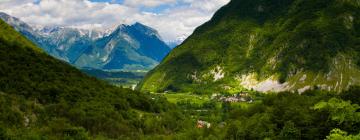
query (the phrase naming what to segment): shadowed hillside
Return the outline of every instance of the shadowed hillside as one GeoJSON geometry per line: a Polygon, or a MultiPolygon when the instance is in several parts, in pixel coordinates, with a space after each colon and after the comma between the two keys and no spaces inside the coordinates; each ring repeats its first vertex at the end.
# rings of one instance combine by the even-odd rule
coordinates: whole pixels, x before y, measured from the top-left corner
{"type": "Polygon", "coordinates": [[[166,102],[159,98],[152,98],[148,95],[126,89],[116,88],[94,78],[87,76],[64,62],[54,59],[39,49],[2,21],[0,21],[0,125],[0,139],[64,139],[68,138],[81,139],[85,139],[91,136],[102,135],[109,138],[118,138],[126,136],[132,136],[139,132],[139,123],[140,119],[139,114],[140,111],[151,113],[155,112],[159,113],[167,107],[166,102]]]}

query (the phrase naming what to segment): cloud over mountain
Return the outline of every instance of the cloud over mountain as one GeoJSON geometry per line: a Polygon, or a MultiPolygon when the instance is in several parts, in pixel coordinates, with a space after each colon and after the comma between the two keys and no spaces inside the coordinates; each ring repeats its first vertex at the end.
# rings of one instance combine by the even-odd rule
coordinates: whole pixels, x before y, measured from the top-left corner
{"type": "Polygon", "coordinates": [[[50,25],[67,26],[74,26],[84,28],[106,28],[113,27],[120,24],[131,24],[136,22],[140,22],[153,27],[157,29],[162,37],[167,41],[176,40],[178,37],[190,35],[196,27],[202,24],[211,18],[212,14],[219,8],[229,2],[229,0],[116,0],[44,0],[13,0],[9,1],[0,0],[0,11],[5,12],[22,20],[33,25],[37,25],[46,26],[50,25]]]}

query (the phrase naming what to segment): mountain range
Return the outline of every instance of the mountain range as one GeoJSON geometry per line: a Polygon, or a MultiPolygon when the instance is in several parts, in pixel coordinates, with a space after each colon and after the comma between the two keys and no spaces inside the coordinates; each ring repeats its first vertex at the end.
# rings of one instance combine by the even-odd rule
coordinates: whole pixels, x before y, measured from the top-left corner
{"type": "Polygon", "coordinates": [[[68,27],[51,26],[43,27],[33,27],[22,21],[5,13],[0,13],[0,18],[9,24],[26,37],[44,50],[50,55],[67,62],[79,68],[89,68],[107,70],[148,70],[154,67],[169,53],[171,49],[161,38],[156,30],[140,23],[136,23],[132,25],[125,25],[123,24],[112,30],[90,29],[83,29],[68,27]]]}
{"type": "Polygon", "coordinates": [[[289,91],[302,93],[307,90],[316,89],[338,92],[345,90],[354,85],[360,85],[360,4],[358,0],[236,0],[232,0],[231,2],[217,11],[211,20],[195,30],[193,34],[171,52],[155,69],[150,72],[138,87],[141,91],[162,92],[167,91],[205,93],[212,93],[227,92],[234,93],[246,90],[254,90],[264,92],[274,92],[289,91]]]}

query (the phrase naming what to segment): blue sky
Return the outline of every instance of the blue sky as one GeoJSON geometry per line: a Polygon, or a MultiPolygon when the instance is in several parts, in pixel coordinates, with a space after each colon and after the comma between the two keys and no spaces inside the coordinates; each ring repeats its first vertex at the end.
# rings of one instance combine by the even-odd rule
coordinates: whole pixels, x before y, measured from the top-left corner
{"type": "Polygon", "coordinates": [[[191,34],[195,28],[209,20],[218,9],[229,2],[231,0],[0,0],[0,11],[11,15],[17,17],[33,26],[65,26],[88,29],[103,29],[114,28],[121,24],[131,24],[138,22],[145,24],[156,29],[165,41],[171,41],[182,40],[191,34]]]}

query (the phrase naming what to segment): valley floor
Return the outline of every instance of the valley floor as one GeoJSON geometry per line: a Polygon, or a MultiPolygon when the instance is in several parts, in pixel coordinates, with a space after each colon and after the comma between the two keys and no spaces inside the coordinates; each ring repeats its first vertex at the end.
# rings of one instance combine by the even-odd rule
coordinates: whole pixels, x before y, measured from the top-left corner
{"type": "Polygon", "coordinates": [[[235,94],[209,95],[199,95],[188,93],[152,93],[155,95],[164,97],[171,103],[175,104],[178,109],[179,116],[175,117],[173,121],[167,122],[173,124],[164,124],[177,126],[173,133],[160,134],[144,136],[145,139],[243,139],[339,139],[360,139],[360,119],[359,104],[360,98],[354,99],[354,95],[359,96],[360,88],[353,88],[352,90],[339,94],[322,91],[307,91],[301,95],[292,93],[266,94],[255,92],[244,92],[235,94]]]}

